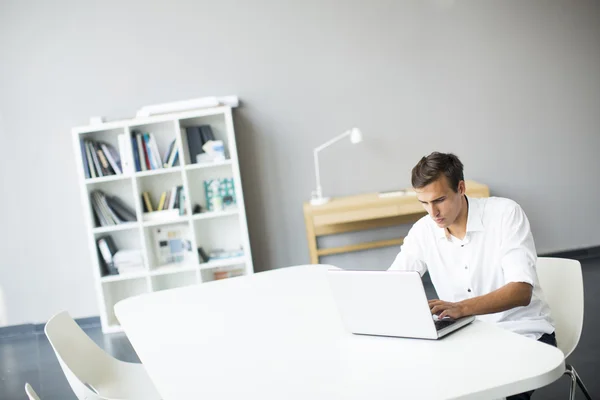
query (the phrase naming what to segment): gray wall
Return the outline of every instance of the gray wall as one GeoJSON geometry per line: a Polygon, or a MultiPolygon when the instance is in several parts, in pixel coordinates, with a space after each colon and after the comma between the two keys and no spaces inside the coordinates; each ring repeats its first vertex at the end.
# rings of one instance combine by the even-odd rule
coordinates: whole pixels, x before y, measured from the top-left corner
{"type": "MultiPolygon", "coordinates": [[[[359,146],[341,143],[322,154],[322,177],[325,194],[332,196],[408,187],[410,170],[419,157],[434,150],[457,152],[465,164],[467,177],[489,184],[494,195],[511,197],[521,203],[531,219],[539,253],[600,245],[597,174],[600,169],[600,3],[596,1],[462,1],[458,0],[368,1],[105,1],[101,2],[0,0],[0,182],[0,284],[5,294],[9,324],[44,321],[55,312],[66,308],[75,316],[98,315],[90,267],[70,133],[71,127],[86,124],[89,116],[130,117],[143,105],[210,95],[238,94],[244,103],[235,117],[255,264],[257,271],[305,263],[309,261],[301,206],[315,187],[311,148],[354,125],[364,130],[365,142],[359,146]]],[[[382,269],[392,261],[396,248],[327,258],[325,262],[382,269]]]]}

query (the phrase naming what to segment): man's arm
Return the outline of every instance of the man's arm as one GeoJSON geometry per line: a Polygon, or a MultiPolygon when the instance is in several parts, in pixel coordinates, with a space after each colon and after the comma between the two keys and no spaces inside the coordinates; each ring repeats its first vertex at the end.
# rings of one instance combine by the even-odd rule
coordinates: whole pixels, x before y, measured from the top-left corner
{"type": "Polygon", "coordinates": [[[530,302],[533,288],[530,284],[522,282],[512,282],[488,294],[461,301],[456,303],[446,302],[439,300],[430,300],[429,305],[432,313],[437,314],[440,318],[449,317],[455,319],[460,318],[465,316],[489,314],[505,311],[520,306],[527,306],[530,302]]]}
{"type": "Polygon", "coordinates": [[[410,271],[418,271],[422,277],[427,271],[427,265],[422,261],[420,241],[422,241],[423,229],[415,224],[404,239],[400,251],[392,264],[387,270],[410,271]]]}
{"type": "Polygon", "coordinates": [[[516,307],[529,305],[532,295],[534,283],[537,279],[535,270],[536,254],[535,247],[528,220],[521,207],[516,204],[503,216],[501,227],[503,234],[501,249],[501,264],[503,272],[505,285],[490,293],[455,303],[444,302],[439,300],[429,301],[431,312],[442,317],[448,316],[454,318],[459,318],[463,316],[490,314],[505,311],[516,307]]]}

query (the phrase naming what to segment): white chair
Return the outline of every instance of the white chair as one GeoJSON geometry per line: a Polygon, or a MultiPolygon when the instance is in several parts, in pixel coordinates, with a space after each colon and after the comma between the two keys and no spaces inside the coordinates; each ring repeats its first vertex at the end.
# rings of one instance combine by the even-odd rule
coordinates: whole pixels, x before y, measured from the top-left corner
{"type": "Polygon", "coordinates": [[[40,400],[40,399],[37,394],[33,389],[29,383],[26,383],[25,386],[25,390],[29,400],[40,400]]]}
{"type": "MultiPolygon", "coordinates": [[[[555,323],[557,344],[559,349],[564,353],[566,359],[575,349],[579,341],[582,332],[584,313],[584,292],[581,266],[579,261],[568,259],[539,257],[536,266],[539,282],[551,311],[551,315],[555,323]]],[[[573,367],[567,363],[565,374],[571,376],[570,396],[571,400],[575,398],[576,385],[578,385],[588,400],[591,400],[591,396],[573,367]]]]}
{"type": "Polygon", "coordinates": [[[160,397],[142,364],[125,362],[115,359],[97,346],[66,312],[62,312],[51,318],[45,326],[45,333],[57,357],[61,367],[73,391],[79,400],[108,400],[112,399],[127,400],[159,400],[160,397]]]}

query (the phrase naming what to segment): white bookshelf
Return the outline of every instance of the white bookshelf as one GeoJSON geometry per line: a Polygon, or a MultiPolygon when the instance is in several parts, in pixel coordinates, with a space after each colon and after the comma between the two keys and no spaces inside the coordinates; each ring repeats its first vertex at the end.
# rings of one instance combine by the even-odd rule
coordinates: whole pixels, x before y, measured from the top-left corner
{"type": "Polygon", "coordinates": [[[79,127],[72,130],[91,260],[90,267],[93,271],[103,332],[114,332],[122,330],[113,312],[115,303],[125,298],[145,293],[210,282],[225,271],[232,271],[236,274],[252,274],[254,270],[252,260],[231,107],[218,107],[79,127]],[[94,140],[109,143],[118,150],[118,135],[126,135],[127,144],[120,154],[122,161],[129,160],[132,165],[131,171],[122,170],[123,174],[92,178],[86,178],[80,140],[94,140]],[[172,167],[136,172],[132,145],[129,138],[134,130],[152,133],[162,156],[173,139],[179,152],[179,163],[172,167]],[[134,272],[103,276],[96,240],[109,234],[119,250],[138,249],[143,254],[144,268],[134,272]],[[183,127],[210,125],[216,139],[224,142],[226,161],[196,164],[192,161],[183,127]],[[137,221],[108,226],[100,226],[95,218],[90,193],[95,190],[100,190],[108,195],[119,197],[135,214],[137,221]],[[167,219],[145,220],[142,192],[149,192],[155,206],[161,193],[170,187],[181,185],[185,198],[185,213],[167,219]],[[191,250],[183,262],[161,265],[157,252],[155,229],[168,229],[175,226],[191,244],[191,250]],[[204,191],[204,179],[233,178],[236,201],[235,207],[208,212],[204,191]],[[203,263],[197,250],[201,246],[207,253],[215,249],[241,249],[244,255],[223,259],[213,259],[203,263]],[[201,213],[193,214],[193,208],[197,203],[203,208],[201,213]]]}

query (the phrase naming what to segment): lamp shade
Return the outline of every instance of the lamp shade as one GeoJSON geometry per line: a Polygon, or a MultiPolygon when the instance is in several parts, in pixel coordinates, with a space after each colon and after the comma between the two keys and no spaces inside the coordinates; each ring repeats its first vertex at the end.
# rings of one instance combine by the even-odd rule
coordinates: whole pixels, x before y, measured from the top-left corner
{"type": "Polygon", "coordinates": [[[357,128],[352,128],[351,131],[350,137],[351,143],[356,144],[362,142],[362,135],[361,131],[357,128]]]}

